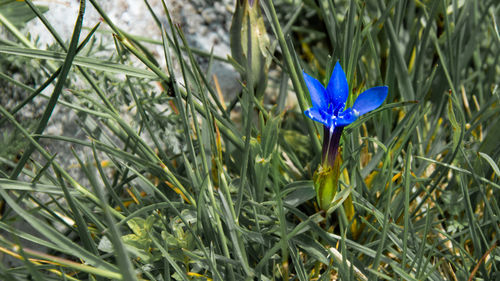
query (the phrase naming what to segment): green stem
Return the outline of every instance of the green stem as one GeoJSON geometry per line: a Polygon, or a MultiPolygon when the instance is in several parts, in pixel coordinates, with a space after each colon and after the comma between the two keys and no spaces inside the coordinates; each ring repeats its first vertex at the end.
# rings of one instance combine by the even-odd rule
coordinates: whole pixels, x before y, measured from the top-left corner
{"type": "MultiPolygon", "coordinates": [[[[301,111],[304,112],[308,107],[305,96],[305,93],[302,87],[302,83],[297,74],[297,71],[294,65],[292,57],[280,25],[272,0],[265,0],[271,19],[274,29],[273,29],[277,37],[285,60],[285,64],[288,69],[289,74],[293,84],[301,111]]],[[[316,154],[320,154],[320,148],[321,146],[317,137],[316,131],[313,122],[307,118],[304,118],[311,140],[313,144],[313,148],[316,154]]]]}

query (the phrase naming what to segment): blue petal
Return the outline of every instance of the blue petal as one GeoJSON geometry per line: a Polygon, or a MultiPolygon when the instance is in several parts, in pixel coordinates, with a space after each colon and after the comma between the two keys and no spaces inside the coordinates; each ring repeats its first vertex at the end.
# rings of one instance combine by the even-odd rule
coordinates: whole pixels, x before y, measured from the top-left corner
{"type": "Polygon", "coordinates": [[[388,90],[388,86],[381,86],[377,87],[374,87],[367,90],[360,94],[354,103],[352,108],[354,113],[358,116],[364,114],[377,108],[383,103],[387,96],[388,90]]]}
{"type": "Polygon", "coordinates": [[[355,114],[352,108],[349,108],[342,112],[341,112],[335,122],[337,126],[346,126],[354,122],[358,117],[359,116],[355,114]]]}
{"type": "Polygon", "coordinates": [[[310,108],[304,111],[304,114],[308,117],[313,120],[321,123],[327,126],[329,126],[329,122],[328,118],[324,118],[327,117],[323,115],[319,109],[312,107],[314,108],[310,108]]]}
{"type": "Polygon", "coordinates": [[[324,87],[319,81],[307,74],[307,73],[303,72],[303,76],[306,83],[306,85],[309,91],[313,107],[325,110],[328,108],[328,97],[326,96],[326,92],[324,87]]]}
{"type": "Polygon", "coordinates": [[[338,61],[335,66],[326,89],[327,94],[329,98],[329,102],[333,104],[333,108],[337,108],[340,105],[342,105],[341,110],[344,108],[348,95],[349,88],[347,82],[346,75],[338,61]]]}

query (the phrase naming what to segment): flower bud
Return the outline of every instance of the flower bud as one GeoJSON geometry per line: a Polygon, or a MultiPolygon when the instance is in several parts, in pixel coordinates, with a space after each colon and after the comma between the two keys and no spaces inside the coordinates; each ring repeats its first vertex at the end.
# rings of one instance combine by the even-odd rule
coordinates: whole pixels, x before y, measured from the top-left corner
{"type": "Polygon", "coordinates": [[[233,59],[244,68],[240,73],[243,80],[247,80],[250,73],[252,82],[255,93],[258,98],[262,98],[267,82],[267,77],[269,65],[271,61],[268,54],[268,50],[270,43],[264,23],[259,4],[259,0],[237,0],[230,30],[230,40],[231,54],[233,59]],[[250,56],[250,66],[248,58],[250,56]]]}
{"type": "Polygon", "coordinates": [[[320,209],[327,211],[331,205],[334,198],[337,192],[340,173],[341,160],[340,153],[336,153],[335,162],[334,160],[333,165],[327,162],[323,162],[323,164],[318,167],[313,176],[313,180],[316,192],[318,202],[320,209]]]}

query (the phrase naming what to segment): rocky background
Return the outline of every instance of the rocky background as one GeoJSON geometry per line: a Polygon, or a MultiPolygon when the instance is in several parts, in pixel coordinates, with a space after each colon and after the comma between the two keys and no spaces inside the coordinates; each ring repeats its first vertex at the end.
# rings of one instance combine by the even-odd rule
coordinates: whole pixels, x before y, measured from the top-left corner
{"type": "MultiPolygon", "coordinates": [[[[229,32],[234,6],[234,0],[164,0],[174,21],[180,25],[191,47],[209,52],[213,49],[214,55],[225,57],[230,54],[229,41],[229,32]]],[[[161,40],[161,34],[144,1],[138,0],[97,0],[110,18],[118,27],[131,34],[158,40],[161,40]]],[[[72,33],[79,6],[79,1],[73,0],[54,0],[50,1],[33,1],[39,5],[45,5],[50,9],[44,14],[62,37],[69,40],[72,33]]],[[[239,90],[238,75],[233,68],[225,64],[215,62],[212,70],[217,76],[224,94],[231,95],[239,90]]],[[[30,22],[26,28],[34,38],[38,38],[39,44],[51,45],[54,41],[52,37],[40,20],[36,19],[30,22]]],[[[102,20],[99,14],[91,4],[87,1],[86,13],[84,19],[84,26],[90,28],[102,20]]],[[[160,20],[167,24],[167,20],[161,0],[147,0],[149,4],[160,20]]],[[[164,64],[163,53],[163,47],[159,45],[148,45],[154,54],[158,56],[158,61],[164,64]]],[[[110,36],[104,33],[103,41],[111,44],[110,51],[114,50],[110,36]]],[[[108,30],[107,24],[102,24],[99,30],[108,30]]]]}
{"type": "MultiPolygon", "coordinates": [[[[214,54],[225,58],[230,54],[229,41],[229,32],[234,6],[234,0],[164,0],[174,21],[180,25],[191,47],[209,52],[213,49],[214,54]]],[[[98,2],[110,18],[118,27],[131,34],[153,39],[161,40],[161,33],[143,0],[98,0],[98,2]]],[[[32,1],[37,5],[42,5],[48,7],[48,11],[44,15],[64,40],[70,41],[79,7],[79,0],[50,0],[48,1],[32,1]]],[[[84,139],[86,135],[78,126],[78,117],[68,108],[61,106],[56,106],[48,125],[44,132],[45,134],[84,139]]],[[[50,152],[58,155],[57,160],[63,167],[69,167],[68,171],[80,182],[85,183],[85,177],[79,174],[78,163],[70,150],[75,148],[77,153],[84,152],[68,143],[41,141],[50,152]]],[[[217,76],[222,92],[225,96],[235,96],[240,90],[239,75],[231,66],[214,60],[211,72],[217,76]]],[[[39,19],[33,19],[23,29],[23,34],[28,34],[40,49],[46,49],[56,42],[39,19]]],[[[0,103],[8,109],[12,109],[21,101],[30,94],[21,89],[12,89],[9,83],[0,82],[0,103]]],[[[15,115],[18,121],[28,123],[41,117],[45,109],[46,99],[37,97],[20,112],[15,115]]],[[[95,35],[106,47],[102,57],[109,57],[115,49],[106,24],[102,23],[99,30],[95,35]]],[[[88,0],[84,20],[84,27],[91,28],[103,20],[88,0]]],[[[163,23],[168,24],[161,0],[148,0],[149,4],[163,23]]],[[[165,66],[162,46],[158,44],[145,44],[157,57],[158,61],[165,66]]],[[[10,147],[8,134],[13,128],[8,126],[3,128],[2,147],[10,147]]],[[[12,71],[14,79],[29,84],[31,73],[20,74],[12,71]]],[[[8,267],[15,265],[20,262],[8,256],[0,256],[0,260],[8,267]]],[[[27,243],[26,247],[43,251],[37,244],[27,243]]],[[[17,227],[31,232],[28,225],[20,223],[17,227]]],[[[53,88],[49,86],[43,93],[50,96],[53,88]]],[[[0,37],[9,36],[4,30],[0,29],[0,37]]],[[[123,115],[130,114],[124,106],[123,115]]],[[[86,31],[82,31],[81,39],[86,35],[86,31]]],[[[42,196],[38,199],[42,201],[46,199],[42,196]]],[[[22,71],[22,64],[18,66],[22,71]]],[[[36,152],[33,157],[37,158],[36,152]]],[[[46,79],[45,75],[42,81],[46,79]]],[[[1,154],[10,154],[5,152],[1,154]]]]}
{"type": "MultiPolygon", "coordinates": [[[[224,58],[230,55],[229,38],[229,33],[234,5],[234,0],[164,0],[174,22],[180,25],[190,46],[209,53],[213,49],[213,54],[224,58]]],[[[161,32],[151,15],[146,4],[140,0],[97,0],[102,8],[114,23],[120,28],[130,34],[161,41],[161,32]]],[[[35,4],[48,7],[48,11],[44,15],[60,35],[69,42],[73,30],[79,7],[79,1],[73,0],[53,0],[49,1],[34,1],[35,4]]],[[[77,118],[71,110],[62,106],[57,106],[44,133],[52,135],[60,135],[85,139],[85,135],[76,125],[77,118]]],[[[234,68],[226,63],[214,60],[211,71],[218,79],[223,94],[227,97],[233,97],[240,91],[239,75],[234,68]]],[[[54,43],[53,37],[40,20],[36,18],[28,23],[24,29],[25,34],[29,34],[40,49],[45,49],[54,43]]],[[[26,120],[40,118],[45,110],[46,99],[37,98],[16,115],[20,120],[26,120]]],[[[75,158],[71,155],[70,144],[47,141],[46,145],[52,153],[69,153],[68,157],[58,157],[58,161],[64,166],[79,166],[75,158]]],[[[106,58],[116,52],[114,44],[107,25],[103,22],[95,35],[105,46],[102,56],[106,58]]],[[[91,28],[103,19],[88,0],[84,20],[84,27],[91,28]]],[[[9,109],[26,97],[27,93],[17,91],[7,92],[0,100],[9,109]]],[[[167,20],[161,0],[148,0],[149,4],[160,20],[168,27],[167,20]]],[[[150,51],[156,56],[159,63],[165,65],[163,46],[159,44],[146,44],[150,51]]],[[[202,66],[207,66],[208,60],[200,58],[202,66]]],[[[44,92],[47,96],[51,94],[52,88],[48,87],[44,92]]],[[[122,114],[128,116],[126,105],[122,114]]],[[[86,32],[82,31],[81,39],[85,36],[86,32]]],[[[178,79],[182,78],[179,68],[178,79]]],[[[139,67],[144,68],[142,64],[138,62],[139,67]]],[[[22,77],[16,79],[23,81],[22,77]]],[[[78,178],[78,174],[73,175],[78,178]]]]}

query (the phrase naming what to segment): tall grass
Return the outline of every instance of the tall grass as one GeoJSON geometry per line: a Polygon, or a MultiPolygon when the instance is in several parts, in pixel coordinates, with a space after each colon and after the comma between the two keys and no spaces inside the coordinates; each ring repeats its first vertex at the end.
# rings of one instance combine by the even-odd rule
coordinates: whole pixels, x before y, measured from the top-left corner
{"type": "Polygon", "coordinates": [[[10,88],[27,92],[26,99],[11,108],[0,105],[0,126],[10,134],[4,134],[5,153],[0,153],[0,194],[5,205],[0,222],[0,252],[19,261],[14,267],[0,262],[0,280],[258,280],[495,280],[500,278],[498,241],[500,211],[499,112],[500,42],[497,1],[380,1],[260,1],[272,41],[268,52],[282,81],[270,81],[266,94],[277,92],[277,97],[256,98],[249,69],[242,79],[242,92],[232,101],[224,102],[209,70],[216,59],[240,68],[246,66],[190,48],[180,26],[171,21],[166,3],[162,12],[149,10],[163,36],[161,42],[149,41],[163,46],[165,62],[159,62],[140,38],[114,24],[96,0],[82,1],[72,38],[63,38],[30,0],[23,2],[44,24],[57,43],[47,49],[40,48],[0,11],[0,21],[10,35],[0,42],[0,61],[24,61],[27,71],[39,76],[34,86],[14,79],[12,69],[3,68],[0,77],[10,88]],[[344,130],[342,141],[343,164],[340,188],[333,208],[326,213],[318,210],[311,176],[320,161],[321,127],[301,114],[311,104],[301,73],[303,69],[326,82],[337,60],[346,71],[350,92],[350,104],[362,90],[378,85],[389,85],[389,95],[383,107],[362,117],[344,130]],[[51,135],[45,131],[56,107],[66,108],[78,117],[75,125],[87,138],[68,135],[51,135]],[[47,100],[42,117],[29,126],[19,120],[19,114],[39,97],[47,100]],[[98,58],[96,34],[113,37],[115,49],[108,59],[98,58]],[[86,5],[94,6],[105,22],[84,30],[82,22],[86,5]],[[46,144],[71,143],[72,151],[48,151],[46,144]],[[73,157],[79,165],[65,166],[62,157],[73,157]],[[37,231],[26,231],[13,227],[22,222],[37,231]],[[297,101],[296,107],[285,106],[294,95],[297,101]],[[43,247],[43,252],[27,246],[27,242],[43,247]],[[209,65],[199,65],[199,57],[208,58],[209,65]]]}

